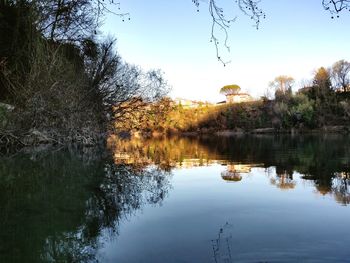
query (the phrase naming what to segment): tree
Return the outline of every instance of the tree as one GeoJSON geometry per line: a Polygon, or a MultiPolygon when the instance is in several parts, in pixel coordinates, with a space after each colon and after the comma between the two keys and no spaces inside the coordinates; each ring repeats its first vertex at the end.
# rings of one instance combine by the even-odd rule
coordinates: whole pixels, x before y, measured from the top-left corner
{"type": "MultiPolygon", "coordinates": [[[[41,15],[38,21],[41,31],[52,39],[63,39],[73,41],[87,37],[96,32],[104,14],[109,13],[120,16],[123,21],[130,18],[129,13],[124,13],[120,12],[120,3],[113,0],[52,0],[27,0],[26,2],[34,4],[39,7],[38,11],[41,15]],[[117,8],[118,12],[114,12],[115,8],[117,8]]],[[[219,45],[223,45],[223,47],[229,50],[228,39],[228,30],[236,18],[227,18],[218,0],[208,0],[209,13],[212,21],[211,30],[211,41],[214,45],[216,50],[216,56],[224,65],[229,62],[224,60],[219,53],[219,45]],[[220,36],[222,31],[224,34],[222,40],[220,36]]],[[[251,19],[258,30],[261,20],[266,17],[265,13],[260,6],[260,0],[234,0],[235,3],[243,14],[251,18],[251,19]]],[[[332,17],[336,16],[339,17],[339,13],[349,9],[350,0],[345,0],[329,1],[323,0],[322,2],[324,9],[330,12],[332,17]]],[[[198,11],[202,0],[192,0],[198,11]]],[[[19,2],[21,1],[10,0],[4,2],[19,2]]]]}
{"type": "Polygon", "coordinates": [[[315,73],[315,75],[313,81],[313,85],[311,88],[311,94],[310,94],[312,99],[316,100],[316,102],[320,101],[323,102],[319,105],[315,105],[320,107],[319,108],[319,109],[324,110],[331,105],[335,103],[333,100],[334,100],[334,95],[332,91],[332,85],[331,80],[330,71],[323,67],[320,67],[315,73]]]}
{"type": "Polygon", "coordinates": [[[38,22],[38,29],[49,39],[55,41],[63,41],[74,42],[79,41],[84,37],[92,35],[97,27],[97,22],[93,2],[90,0],[52,0],[48,1],[38,0],[36,5],[40,15],[38,22]]]}
{"type": "Polygon", "coordinates": [[[239,93],[240,89],[241,90],[240,86],[239,86],[235,84],[231,85],[227,85],[223,87],[220,89],[220,93],[226,95],[230,95],[239,93]]]}
{"type": "Polygon", "coordinates": [[[326,91],[327,90],[331,90],[332,85],[331,84],[331,78],[329,70],[323,67],[320,67],[315,73],[315,75],[313,81],[314,86],[318,88],[326,91]]]}
{"type": "Polygon", "coordinates": [[[102,0],[12,0],[0,2],[0,37],[0,99],[4,99],[16,107],[5,129],[10,131],[11,138],[17,138],[21,144],[36,144],[36,139],[20,140],[32,131],[58,143],[62,143],[74,141],[90,144],[98,141],[101,135],[105,134],[111,123],[127,111],[136,111],[141,102],[155,101],[163,97],[166,92],[166,85],[161,72],[156,70],[145,72],[138,67],[125,63],[115,51],[113,40],[98,40],[94,31],[103,12],[108,12],[108,6],[104,4],[102,0]]]}
{"type": "Polygon", "coordinates": [[[269,86],[275,90],[275,97],[277,100],[283,98],[292,94],[292,87],[294,84],[294,80],[292,77],[284,75],[279,75],[281,76],[277,76],[274,80],[269,83],[269,86]]]}
{"type": "Polygon", "coordinates": [[[333,64],[332,68],[331,69],[331,77],[334,83],[335,88],[340,89],[344,92],[350,91],[350,64],[349,62],[344,60],[340,60],[333,64]]]}
{"type": "MultiPolygon", "coordinates": [[[[120,3],[113,0],[33,0],[27,0],[26,2],[33,4],[39,7],[38,12],[42,16],[37,20],[40,26],[40,30],[47,36],[52,39],[75,41],[88,37],[92,34],[96,34],[100,23],[103,19],[104,14],[109,13],[120,16],[123,21],[130,18],[129,13],[124,13],[120,12],[120,3]]],[[[220,55],[219,49],[220,45],[229,50],[228,39],[228,30],[236,18],[227,18],[218,0],[208,0],[209,13],[212,21],[211,30],[211,41],[214,45],[216,50],[216,56],[224,65],[229,62],[224,60],[220,55]],[[220,36],[223,31],[223,40],[220,36]]],[[[251,19],[258,30],[261,20],[266,17],[265,13],[260,6],[260,0],[235,0],[236,5],[243,14],[251,18],[251,19]]],[[[340,11],[349,10],[350,0],[326,1],[322,0],[323,8],[331,13],[332,19],[336,15],[338,18],[340,11]]],[[[198,11],[202,0],[192,0],[198,11]]],[[[4,2],[19,2],[21,1],[10,0],[4,2]]]]}

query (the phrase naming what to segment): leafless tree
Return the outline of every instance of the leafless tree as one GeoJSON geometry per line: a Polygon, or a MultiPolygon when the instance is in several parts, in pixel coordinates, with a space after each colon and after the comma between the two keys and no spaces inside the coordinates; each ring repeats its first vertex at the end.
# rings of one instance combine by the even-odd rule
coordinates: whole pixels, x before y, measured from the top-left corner
{"type": "Polygon", "coordinates": [[[124,62],[114,49],[114,40],[108,40],[94,47],[96,55],[85,60],[86,62],[87,75],[90,76],[90,90],[88,94],[95,93],[95,97],[101,101],[100,105],[104,106],[106,112],[116,119],[120,118],[127,112],[134,112],[145,103],[155,101],[163,97],[167,92],[167,84],[159,70],[153,70],[145,72],[139,67],[124,62]]]}
{"type": "Polygon", "coordinates": [[[84,39],[96,34],[105,14],[110,13],[120,17],[123,20],[130,19],[129,13],[117,12],[116,11],[120,11],[120,3],[112,0],[107,1],[101,0],[33,0],[29,2],[34,2],[38,12],[38,27],[40,31],[50,39],[56,41],[75,42],[79,42],[84,39]]]}
{"type": "Polygon", "coordinates": [[[345,92],[349,91],[350,87],[350,65],[349,61],[341,60],[335,63],[334,63],[331,69],[331,77],[333,81],[335,88],[340,89],[341,89],[345,92]]]}

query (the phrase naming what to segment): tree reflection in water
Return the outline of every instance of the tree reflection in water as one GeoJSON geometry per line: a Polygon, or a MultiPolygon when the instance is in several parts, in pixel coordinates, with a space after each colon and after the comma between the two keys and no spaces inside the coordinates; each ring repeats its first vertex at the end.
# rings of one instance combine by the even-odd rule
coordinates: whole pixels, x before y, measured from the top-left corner
{"type": "Polygon", "coordinates": [[[104,232],[110,231],[113,235],[117,233],[120,221],[129,216],[146,204],[160,204],[169,192],[169,173],[156,167],[151,168],[129,165],[115,165],[112,159],[105,157],[92,158],[97,153],[86,153],[80,156],[76,152],[62,151],[54,153],[22,155],[15,158],[0,158],[0,208],[2,212],[0,216],[0,262],[38,262],[38,258],[43,262],[96,262],[96,252],[103,244],[99,237],[104,232]]]}
{"type": "MultiPolygon", "coordinates": [[[[270,182],[279,188],[292,190],[298,187],[299,182],[310,182],[318,193],[331,196],[342,205],[348,205],[350,201],[349,181],[350,167],[350,140],[346,137],[331,136],[326,138],[319,136],[300,137],[280,136],[245,136],[241,137],[221,138],[212,137],[135,140],[119,140],[111,138],[109,146],[113,154],[100,154],[91,148],[83,151],[68,150],[23,154],[10,158],[0,157],[0,262],[38,262],[38,258],[43,262],[90,262],[97,261],[97,252],[103,245],[101,238],[105,233],[118,234],[118,225],[146,204],[161,204],[170,190],[171,170],[177,168],[215,165],[225,165],[226,169],[219,180],[242,181],[249,175],[254,176],[254,167],[261,167],[267,169],[270,182]]],[[[213,251],[224,251],[216,246],[213,251]]]]}
{"type": "Polygon", "coordinates": [[[349,186],[350,178],[350,173],[348,172],[343,172],[341,173],[335,173],[335,177],[332,182],[332,189],[331,191],[337,201],[338,202],[344,205],[346,205],[350,204],[350,190],[348,186],[349,186]]]}
{"type": "Polygon", "coordinates": [[[120,140],[114,137],[110,139],[110,145],[115,151],[115,163],[134,163],[146,165],[154,164],[168,171],[176,167],[187,167],[206,166],[216,164],[226,165],[227,169],[220,174],[223,180],[230,182],[240,182],[246,175],[251,174],[251,167],[262,167],[266,169],[275,168],[275,172],[266,173],[270,179],[271,184],[283,190],[293,190],[297,185],[296,174],[301,174],[302,181],[312,181],[317,192],[323,195],[328,194],[334,196],[335,200],[344,205],[349,204],[350,194],[348,189],[350,165],[350,141],[348,137],[339,135],[295,136],[269,136],[261,135],[257,136],[223,137],[175,137],[159,139],[144,139],[120,140]]]}
{"type": "Polygon", "coordinates": [[[247,164],[249,165],[239,164],[229,164],[228,163],[227,168],[225,171],[221,172],[221,175],[222,179],[228,182],[238,182],[242,180],[243,179],[242,175],[245,174],[250,174],[253,167],[257,167],[260,165],[247,164]]]}
{"type": "Polygon", "coordinates": [[[220,229],[218,233],[217,238],[212,240],[212,245],[214,261],[216,263],[230,263],[234,262],[233,253],[233,245],[232,230],[233,226],[227,222],[226,223],[226,224],[220,228],[220,229]]]}
{"type": "Polygon", "coordinates": [[[293,179],[293,171],[289,170],[290,171],[276,169],[276,173],[270,177],[270,180],[271,184],[276,186],[282,190],[285,190],[294,189],[296,185],[296,181],[294,180],[293,179]]]}

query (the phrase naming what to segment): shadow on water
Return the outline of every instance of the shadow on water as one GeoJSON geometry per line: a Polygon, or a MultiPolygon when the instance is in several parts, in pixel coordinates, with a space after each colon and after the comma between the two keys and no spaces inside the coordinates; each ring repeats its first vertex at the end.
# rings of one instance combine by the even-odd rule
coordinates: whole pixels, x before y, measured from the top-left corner
{"type": "MultiPolygon", "coordinates": [[[[348,186],[350,178],[350,141],[348,137],[330,136],[326,137],[314,136],[302,137],[272,136],[244,137],[225,138],[205,137],[199,138],[179,138],[136,140],[119,140],[111,138],[110,143],[111,154],[101,154],[92,150],[78,155],[77,151],[69,150],[19,154],[14,157],[0,157],[0,262],[97,262],[97,251],[103,247],[104,241],[100,238],[109,232],[111,237],[118,235],[119,224],[147,204],[161,204],[171,189],[172,169],[216,165],[223,165],[227,168],[220,174],[223,180],[233,183],[240,183],[256,167],[264,167],[272,185],[284,190],[293,190],[297,183],[295,179],[296,173],[300,174],[303,181],[311,183],[320,194],[333,196],[336,201],[343,205],[350,204],[350,192],[348,186]]],[[[212,240],[213,251],[216,262],[232,262],[232,255],[230,248],[230,225],[227,224],[220,229],[217,239],[212,240]]]]}

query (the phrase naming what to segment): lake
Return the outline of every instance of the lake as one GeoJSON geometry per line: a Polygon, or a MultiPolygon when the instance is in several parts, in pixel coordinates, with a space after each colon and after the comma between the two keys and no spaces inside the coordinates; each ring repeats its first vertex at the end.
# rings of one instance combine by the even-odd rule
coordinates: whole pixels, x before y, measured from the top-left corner
{"type": "Polygon", "coordinates": [[[92,148],[82,149],[67,149],[21,153],[13,156],[5,155],[0,158],[0,262],[210,262],[216,263],[247,262],[350,262],[350,229],[348,225],[350,218],[350,140],[349,136],[329,135],[291,136],[261,136],[220,137],[210,136],[197,138],[193,137],[121,140],[116,138],[109,138],[109,152],[92,148]]]}

